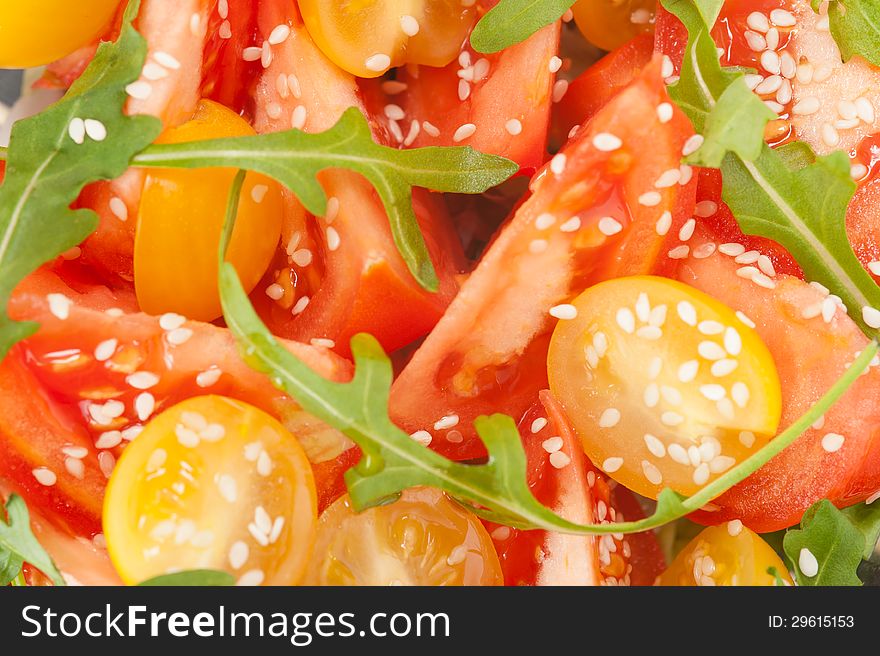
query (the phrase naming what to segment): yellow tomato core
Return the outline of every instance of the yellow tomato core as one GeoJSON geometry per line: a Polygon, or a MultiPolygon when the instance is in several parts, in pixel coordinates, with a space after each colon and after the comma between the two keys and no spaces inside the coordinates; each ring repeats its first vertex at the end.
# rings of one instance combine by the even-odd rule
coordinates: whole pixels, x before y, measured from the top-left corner
{"type": "MultiPolygon", "coordinates": [[[[225,216],[228,193],[237,169],[215,168],[211,169],[155,169],[147,173],[138,215],[134,257],[135,287],[140,308],[151,314],[175,312],[193,319],[210,321],[221,315],[221,309],[217,284],[217,250],[225,216]]],[[[282,212],[280,187],[276,182],[260,174],[248,173],[242,190],[235,227],[227,255],[228,260],[234,265],[248,293],[261,278],[272,258],[280,236],[282,212]]],[[[156,143],[179,143],[204,139],[244,136],[254,134],[250,125],[234,112],[215,102],[202,99],[193,118],[183,125],[167,130],[156,143]]]]}
{"type": "Polygon", "coordinates": [[[591,460],[617,481],[641,494],[655,498],[664,486],[689,495],[752,454],[776,434],[781,413],[781,390],[775,364],[769,350],[744,318],[719,301],[680,282],[648,275],[611,280],[595,285],[555,313],[562,315],[553,333],[548,356],[548,375],[552,393],[563,405],[591,460]]]}
{"type": "Polygon", "coordinates": [[[768,571],[771,567],[788,586],[794,584],[784,563],[772,548],[758,535],[735,520],[722,525],[706,528],[679,553],[670,566],[659,579],[657,584],[667,586],[772,586],[777,585],[776,577],[768,571]]]}
{"type": "Polygon", "coordinates": [[[274,418],[249,404],[219,396],[203,396],[186,399],[151,420],[140,435],[126,447],[108,483],[103,512],[104,531],[111,560],[124,582],[134,584],[158,575],[189,569],[219,569],[233,574],[240,584],[292,585],[298,583],[308,560],[316,526],[316,493],[311,467],[298,441],[274,418]]]}
{"type": "Polygon", "coordinates": [[[405,491],[399,500],[391,504],[371,508],[361,513],[355,513],[347,496],[340,498],[321,515],[314,553],[304,583],[308,585],[501,585],[503,581],[500,564],[491,539],[479,520],[436,489],[416,488],[405,491]]]}

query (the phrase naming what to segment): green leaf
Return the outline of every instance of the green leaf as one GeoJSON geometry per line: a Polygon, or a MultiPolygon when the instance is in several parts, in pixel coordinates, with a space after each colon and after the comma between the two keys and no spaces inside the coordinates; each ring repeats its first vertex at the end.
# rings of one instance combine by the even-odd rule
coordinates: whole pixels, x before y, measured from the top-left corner
{"type": "Polygon", "coordinates": [[[516,164],[502,157],[480,153],[469,147],[432,147],[402,150],[379,145],[374,142],[367,121],[356,108],[349,108],[332,128],[324,132],[312,134],[296,130],[251,136],[152,146],[132,159],[134,166],[192,168],[231,166],[260,172],[276,179],[295,193],[308,211],[318,216],[326,212],[326,196],[315,176],[326,168],[344,168],[361,174],[374,186],[386,209],[395,243],[413,275],[423,287],[436,292],[438,281],[412,207],[411,194],[413,186],[444,192],[478,194],[504,181],[519,169],[516,164]]]}
{"type": "Polygon", "coordinates": [[[11,292],[19,281],[39,266],[80,243],[96,228],[98,220],[94,212],[85,209],[71,210],[70,206],[86,184],[99,180],[116,178],[125,171],[132,155],[153,141],[162,129],[159,120],[146,116],[125,117],[122,110],[127,99],[126,86],[139,77],[147,51],[145,40],[130,26],[139,8],[139,0],[132,0],[128,5],[119,39],[114,43],[101,43],[91,64],[61,100],[43,112],[14,124],[7,156],[6,177],[0,189],[0,360],[12,345],[36,331],[36,324],[13,322],[5,311],[11,292]],[[75,143],[68,131],[74,119],[102,122],[108,136],[100,142],[86,135],[82,144],[75,143]]]}
{"type": "Polygon", "coordinates": [[[788,530],[783,541],[785,552],[794,570],[798,586],[858,586],[862,584],[856,573],[864,552],[864,534],[852,524],[846,516],[827,499],[823,499],[809,508],[805,513],[798,529],[788,530]],[[804,574],[801,568],[802,563],[811,560],[810,554],[818,562],[818,572],[810,577],[804,574]]]}
{"type": "Polygon", "coordinates": [[[790,584],[783,578],[778,570],[775,566],[772,566],[767,569],[768,574],[774,577],[774,586],[779,587],[788,587],[790,584]]]}
{"type": "MultiPolygon", "coordinates": [[[[828,6],[828,12],[831,32],[841,52],[843,61],[847,61],[854,55],[858,55],[875,65],[880,66],[880,4],[875,0],[831,0],[828,6]]],[[[818,11],[822,0],[812,0],[813,10],[818,11]]]]}
{"type": "Polygon", "coordinates": [[[779,243],[794,256],[808,279],[820,282],[843,301],[853,318],[867,335],[874,336],[878,333],[865,319],[865,313],[880,307],[880,289],[859,262],[848,240],[845,227],[847,206],[856,189],[846,154],[841,152],[817,159],[805,144],[774,150],[763,141],[763,126],[769,117],[767,109],[755,94],[743,94],[742,71],[722,68],[714,51],[715,46],[696,0],[663,0],[664,6],[678,16],[688,29],[689,38],[679,82],[670,88],[670,94],[690,118],[696,130],[705,133],[704,143],[694,155],[694,160],[708,166],[720,166],[723,176],[723,197],[744,233],[769,238],[779,243]]]}
{"type": "Polygon", "coordinates": [[[880,534],[880,504],[875,504],[860,503],[840,510],[843,514],[864,537],[864,550],[861,557],[865,560],[870,559],[876,548],[880,534]]]}
{"type": "Polygon", "coordinates": [[[768,121],[775,118],[776,114],[765,105],[758,98],[748,87],[740,75],[723,92],[712,110],[706,118],[703,130],[704,142],[700,148],[687,159],[688,164],[719,169],[726,155],[730,151],[746,161],[752,161],[758,158],[762,150],[764,129],[768,121]]]}
{"type": "Polygon", "coordinates": [[[470,43],[474,50],[485,54],[494,53],[521,42],[542,28],[560,19],[576,0],[501,0],[478,21],[470,37],[470,43]]]}
{"type": "Polygon", "coordinates": [[[230,574],[224,571],[204,569],[200,570],[191,570],[153,577],[138,584],[139,587],[183,586],[188,587],[226,587],[235,585],[235,578],[230,574]]]}
{"type": "Polygon", "coordinates": [[[233,266],[223,260],[232,230],[243,178],[239,172],[229,196],[224,231],[219,250],[220,268],[219,288],[226,323],[235,336],[246,364],[268,375],[274,385],[294,398],[306,412],[344,433],[363,450],[361,461],[344,476],[355,508],[362,509],[385,502],[409,487],[430,486],[444,490],[482,517],[520,528],[538,528],[568,533],[595,534],[640,532],[662,525],[697,510],[735,484],[743,480],[792,443],[837,401],[867,367],[879,350],[875,341],[865,348],[834,386],[802,417],[756,453],[687,499],[668,489],[661,492],[655,514],[641,521],[593,525],[574,524],[550,511],[534,498],[526,482],[526,459],[514,419],[500,414],[478,418],[474,425],[489,454],[486,464],[465,464],[449,460],[412,439],[389,419],[388,402],[393,373],[390,361],[372,335],[358,334],[350,342],[356,370],[351,382],[343,383],[326,380],[289,352],[270,333],[255,312],[233,266]]]}
{"type": "Polygon", "coordinates": [[[56,586],[65,586],[65,581],[49,555],[39,543],[31,531],[29,514],[25,503],[19,495],[12,494],[6,502],[6,519],[5,523],[0,517],[0,561],[10,562],[9,557],[2,554],[9,553],[15,560],[26,562],[38,569],[50,578],[56,586]]]}
{"type": "Polygon", "coordinates": [[[6,586],[16,579],[22,571],[23,561],[17,554],[4,549],[0,549],[0,586],[6,586]]]}

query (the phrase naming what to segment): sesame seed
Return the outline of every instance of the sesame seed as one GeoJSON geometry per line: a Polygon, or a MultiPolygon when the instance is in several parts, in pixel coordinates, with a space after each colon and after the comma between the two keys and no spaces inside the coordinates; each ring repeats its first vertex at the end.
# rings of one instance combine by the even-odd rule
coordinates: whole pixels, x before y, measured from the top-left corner
{"type": "Polygon", "coordinates": [[[686,157],[692,154],[698,150],[702,145],[704,141],[704,136],[696,134],[689,138],[685,143],[682,150],[682,154],[686,157]]]}
{"type": "Polygon", "coordinates": [[[134,407],[139,420],[142,421],[146,421],[152,414],[155,408],[155,398],[148,392],[143,392],[136,397],[134,403],[134,407]]]}
{"type": "Polygon", "coordinates": [[[790,12],[783,9],[775,9],[770,12],[770,19],[774,25],[782,27],[792,27],[796,25],[796,17],[790,12]]]}
{"type": "MultiPolygon", "coordinates": [[[[236,583],[236,586],[249,587],[258,586],[264,581],[264,572],[260,569],[253,569],[248,571],[239,578],[236,583]]],[[[268,539],[264,541],[268,544],[268,539]]]]}
{"type": "Polygon", "coordinates": [[[575,306],[568,304],[561,304],[552,307],[549,311],[550,315],[558,319],[565,320],[570,320],[574,319],[578,316],[578,312],[575,306]]]}
{"type": "Polygon", "coordinates": [[[242,59],[247,62],[251,62],[256,61],[261,59],[263,50],[262,47],[248,47],[243,49],[242,54],[242,59]]]}
{"type": "Polygon", "coordinates": [[[662,197],[660,193],[655,191],[649,191],[639,196],[638,203],[646,207],[654,207],[660,204],[662,197]]]}
{"type": "Polygon", "coordinates": [[[476,132],[476,126],[472,123],[467,123],[458,127],[453,134],[453,141],[457,143],[469,138],[476,132]]]}
{"type": "Polygon", "coordinates": [[[147,62],[144,66],[142,72],[143,77],[148,80],[154,81],[166,78],[169,74],[166,68],[154,62],[147,62]]]}
{"type": "Polygon", "coordinates": [[[752,29],[760,32],[765,33],[770,29],[770,25],[768,17],[764,14],[756,11],[751,13],[747,18],[747,25],[752,29]]]}
{"type": "Polygon", "coordinates": [[[84,123],[85,133],[93,140],[97,142],[103,141],[107,136],[107,131],[106,127],[102,122],[95,119],[85,119],[84,123]]]}
{"type": "Polygon", "coordinates": [[[736,315],[739,320],[745,325],[749,327],[755,329],[756,325],[749,317],[740,311],[736,311],[736,315]]]}
{"type": "Polygon", "coordinates": [[[671,227],[672,223],[672,215],[669,211],[665,211],[658,220],[656,224],[656,231],[658,235],[663,236],[667,234],[671,227]]]}
{"type": "Polygon", "coordinates": [[[49,487],[54,485],[57,481],[57,477],[54,472],[46,467],[40,467],[32,470],[32,474],[37,481],[41,485],[49,487]]]}
{"type": "Polygon", "coordinates": [[[434,424],[434,430],[442,430],[452,428],[459,424],[460,419],[457,414],[451,414],[443,417],[434,424]]]}
{"type": "Polygon", "coordinates": [[[391,64],[391,59],[387,54],[381,53],[377,53],[368,57],[364,62],[364,66],[369,70],[375,72],[383,72],[389,68],[391,64]]]}
{"type": "Polygon", "coordinates": [[[612,217],[602,217],[598,223],[598,228],[601,233],[607,236],[611,236],[617,234],[623,230],[623,227],[621,223],[612,217]]]}
{"type": "Polygon", "coordinates": [[[541,239],[535,239],[530,242],[528,248],[531,253],[536,254],[544,252],[548,247],[548,241],[541,239]]]}
{"type": "Polygon", "coordinates": [[[411,438],[422,445],[427,446],[431,444],[433,437],[428,431],[424,430],[417,430],[410,435],[411,438]]]}
{"type": "Polygon", "coordinates": [[[817,559],[814,555],[808,548],[804,547],[799,551],[798,565],[800,570],[803,575],[809,578],[815,577],[818,573],[819,567],[817,559]]]}
{"type": "Polygon", "coordinates": [[[567,158],[565,154],[559,153],[552,158],[550,164],[550,169],[555,175],[559,176],[564,172],[567,162],[567,158]]]}
{"type": "Polygon", "coordinates": [[[709,400],[714,401],[720,400],[726,396],[726,391],[723,386],[715,384],[706,384],[700,386],[699,390],[702,395],[709,400]]]}
{"type": "Polygon", "coordinates": [[[836,128],[831,123],[824,123],[821,128],[821,137],[823,142],[830,147],[836,147],[840,142],[840,137],[836,128]]]}
{"type": "Polygon", "coordinates": [[[643,401],[648,408],[654,408],[659,403],[660,397],[659,386],[653,382],[646,386],[643,396],[643,401]]]}
{"type": "Polygon", "coordinates": [[[667,426],[674,427],[679,425],[684,422],[684,417],[678,413],[671,411],[666,411],[661,414],[661,423],[667,426]]]}
{"type": "Polygon", "coordinates": [[[718,204],[710,200],[705,200],[697,203],[694,213],[696,217],[704,218],[712,216],[716,214],[718,210],[718,204]]]}
{"type": "Polygon", "coordinates": [[[622,330],[628,334],[633,334],[635,330],[635,318],[632,312],[629,308],[619,308],[616,314],[616,319],[617,323],[622,330]]]}
{"type": "Polygon", "coordinates": [[[845,440],[844,436],[837,433],[829,432],[823,436],[821,443],[822,447],[826,452],[831,453],[838,451],[843,445],[845,440]]]}
{"type": "Polygon", "coordinates": [[[554,83],[552,91],[552,102],[556,103],[560,102],[567,92],[569,86],[569,82],[563,79],[559,79],[554,83]]]}
{"type": "Polygon", "coordinates": [[[862,317],[865,324],[874,329],[880,328],[880,310],[865,305],[862,309],[862,317]]]}
{"type": "Polygon", "coordinates": [[[271,46],[268,41],[264,41],[261,47],[261,55],[260,57],[261,65],[264,69],[269,67],[273,60],[273,53],[271,49],[271,46]]]}
{"type": "Polygon", "coordinates": [[[212,386],[217,382],[222,374],[222,371],[218,368],[213,366],[205,371],[199,373],[196,378],[196,382],[198,386],[203,388],[212,386]]]}
{"type": "Polygon", "coordinates": [[[723,359],[726,355],[724,350],[718,343],[711,341],[701,341],[698,345],[698,354],[705,359],[713,361],[723,359]]]}
{"type": "Polygon", "coordinates": [[[622,147],[622,143],[621,139],[610,133],[599,133],[594,138],[592,143],[594,147],[603,152],[611,152],[617,150],[622,147]]]}
{"type": "Polygon", "coordinates": [[[558,452],[551,453],[549,457],[550,464],[557,469],[562,469],[569,465],[571,461],[571,459],[568,455],[560,451],[556,451],[558,452]]]}
{"type": "Polygon", "coordinates": [[[668,446],[668,453],[671,459],[679,464],[688,465],[691,463],[687,452],[680,444],[674,443],[668,446]]]}
{"type": "Polygon", "coordinates": [[[731,389],[731,395],[734,401],[740,408],[744,408],[748,403],[750,396],[749,388],[744,382],[735,382],[731,389]]]}
{"type": "Polygon", "coordinates": [[[107,360],[114,355],[115,352],[118,345],[118,341],[115,337],[98,343],[94,351],[94,356],[97,361],[102,362],[107,360]]]}
{"type": "Polygon", "coordinates": [[[430,136],[434,137],[438,137],[440,134],[440,130],[435,126],[431,123],[427,121],[422,121],[422,127],[426,133],[430,136]]]}
{"type": "Polygon", "coordinates": [[[145,390],[155,386],[159,381],[159,376],[150,372],[140,371],[129,375],[125,378],[128,385],[136,389],[145,390]]]}
{"type": "Polygon", "coordinates": [[[284,295],[284,288],[280,284],[276,283],[272,283],[266,287],[265,292],[267,296],[273,300],[280,300],[284,295]]]}
{"type": "Polygon", "coordinates": [[[119,445],[123,441],[123,436],[121,432],[117,430],[103,432],[95,442],[95,447],[99,449],[112,449],[119,445]]]}
{"type": "Polygon", "coordinates": [[[139,80],[126,86],[126,93],[131,97],[140,100],[146,100],[152,94],[152,86],[147,82],[139,80]]]}
{"type": "Polygon", "coordinates": [[[652,434],[646,433],[644,436],[644,441],[649,451],[656,457],[661,458],[666,455],[666,448],[662,441],[652,434]]]}
{"type": "Polygon", "coordinates": [[[869,505],[880,499],[880,490],[878,490],[878,491],[874,493],[865,500],[865,505],[869,505]]]}
{"type": "Polygon", "coordinates": [[[278,45],[284,42],[291,35],[291,28],[285,24],[279,24],[271,32],[267,40],[270,45],[278,45]]]}
{"type": "Polygon", "coordinates": [[[188,328],[178,328],[171,331],[167,335],[168,343],[174,346],[178,346],[183,344],[189,340],[193,335],[193,331],[188,328]]]}
{"type": "Polygon", "coordinates": [[[579,217],[573,216],[559,227],[560,232],[576,232],[580,229],[581,225],[581,221],[579,217]]]}
{"type": "Polygon", "coordinates": [[[733,359],[726,358],[724,359],[713,362],[710,370],[713,376],[718,377],[723,377],[728,375],[734,371],[738,366],[738,362],[733,359]]]}
{"type": "Polygon", "coordinates": [[[679,239],[682,241],[688,241],[692,236],[694,232],[696,225],[696,221],[692,218],[687,220],[683,225],[679,232],[679,239]]]}
{"type": "Polygon", "coordinates": [[[710,474],[709,466],[705,463],[700,463],[695,469],[693,473],[693,480],[696,485],[704,485],[708,481],[710,474]]]}
{"type": "Polygon", "coordinates": [[[232,33],[231,24],[229,20],[223,20],[219,28],[218,33],[221,39],[229,39],[232,37],[232,33]]]}
{"type": "Polygon", "coordinates": [[[608,457],[602,464],[602,468],[605,472],[609,473],[613,473],[619,470],[623,464],[624,460],[620,457],[608,457]]]}
{"type": "Polygon", "coordinates": [[[545,427],[547,426],[548,422],[547,418],[541,417],[537,418],[531,423],[530,430],[533,435],[539,432],[545,427]]]}
{"type": "Polygon", "coordinates": [[[341,242],[339,234],[337,230],[331,226],[326,229],[326,240],[327,246],[329,251],[336,251],[339,247],[341,242]]]}
{"type": "Polygon", "coordinates": [[[68,126],[68,133],[71,139],[77,144],[83,144],[85,139],[85,125],[83,119],[76,117],[71,120],[68,126]]]}
{"type": "Polygon", "coordinates": [[[509,134],[514,136],[519,135],[522,131],[522,124],[520,120],[516,119],[509,119],[505,124],[505,129],[509,134]]]}
{"type": "Polygon", "coordinates": [[[420,27],[418,20],[414,17],[410,15],[402,15],[400,18],[400,23],[401,29],[407,36],[412,37],[419,33],[420,27]]]}
{"type": "Polygon", "coordinates": [[[600,416],[598,424],[600,428],[611,428],[615,426],[619,423],[621,416],[620,411],[615,408],[607,408],[600,416]]]}
{"type": "Polygon", "coordinates": [[[120,198],[115,196],[110,199],[108,206],[112,214],[121,221],[126,221],[128,217],[128,208],[124,201],[120,198]]]}
{"type": "Polygon", "coordinates": [[[661,77],[668,78],[673,75],[675,71],[673,63],[671,59],[668,55],[663,55],[661,69],[661,77]]]}
{"type": "Polygon", "coordinates": [[[562,448],[563,444],[562,438],[558,436],[554,436],[542,442],[542,448],[548,453],[553,453],[558,452],[562,448]]]}
{"type": "Polygon", "coordinates": [[[664,102],[657,106],[656,112],[660,122],[664,124],[669,122],[673,117],[673,108],[671,104],[667,102],[664,102]]]}
{"type": "Polygon", "coordinates": [[[61,320],[65,320],[69,317],[69,313],[72,303],[71,299],[60,293],[51,293],[46,296],[50,312],[57,318],[61,320]]]}
{"type": "Polygon", "coordinates": [[[659,485],[662,483],[663,479],[662,475],[658,468],[647,460],[643,460],[641,463],[644,476],[651,483],[655,485],[659,485]]]}
{"type": "Polygon", "coordinates": [[[299,249],[294,252],[291,257],[292,262],[298,266],[303,267],[309,266],[313,260],[313,255],[311,250],[306,248],[299,249]]]}
{"type": "Polygon", "coordinates": [[[98,459],[99,467],[104,476],[109,479],[116,464],[116,458],[110,451],[103,451],[98,454],[98,459]]]}
{"type": "Polygon", "coordinates": [[[291,312],[294,316],[300,314],[305,310],[308,305],[310,301],[310,297],[306,296],[301,296],[296,302],[293,306],[291,312]]]}
{"type": "Polygon", "coordinates": [[[311,345],[317,347],[321,347],[330,349],[335,348],[335,341],[330,339],[324,338],[313,338],[309,341],[311,345]]]}

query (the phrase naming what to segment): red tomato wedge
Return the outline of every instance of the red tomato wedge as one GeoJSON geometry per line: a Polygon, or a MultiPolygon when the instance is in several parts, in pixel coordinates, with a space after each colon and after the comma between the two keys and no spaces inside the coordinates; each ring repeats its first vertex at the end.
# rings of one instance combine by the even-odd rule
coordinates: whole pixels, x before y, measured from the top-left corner
{"type": "MultiPolygon", "coordinates": [[[[324,463],[316,466],[318,486],[327,490],[325,504],[339,487],[339,478],[353,455],[344,455],[350,444],[344,437],[302,412],[296,404],[272,386],[267,377],[249,368],[240,357],[230,331],[207,324],[186,321],[177,315],[164,315],[160,318],[122,312],[128,301],[96,286],[80,295],[44,269],[21,283],[9,306],[14,319],[40,322],[38,333],[16,345],[0,365],[0,446],[5,456],[0,462],[0,478],[23,493],[30,504],[74,534],[91,537],[101,530],[101,509],[104,487],[118,455],[152,415],[188,397],[207,393],[220,394],[246,401],[278,417],[302,443],[307,453],[324,463]]],[[[286,346],[316,371],[331,379],[344,380],[351,375],[351,365],[325,349],[287,341],[286,346]]]]}
{"type": "Polygon", "coordinates": [[[589,120],[618,93],[629,85],[629,84],[651,60],[654,50],[654,34],[641,34],[610,53],[588,68],[571,82],[561,101],[554,106],[552,131],[554,139],[563,144],[572,129],[589,120]]]}
{"type": "MultiPolygon", "coordinates": [[[[804,511],[818,499],[828,498],[841,507],[857,503],[880,489],[880,371],[873,366],[814,427],[803,434],[796,442],[753,475],[712,502],[715,511],[697,513],[699,521],[714,524],[736,518],[758,532],[778,530],[798,523],[804,511]]],[[[829,389],[867,342],[865,335],[823,290],[790,276],[781,275],[772,280],[773,289],[767,289],[737,275],[740,266],[729,256],[717,254],[703,259],[689,258],[683,261],[677,278],[711,295],[750,318],[775,360],[782,388],[782,427],[787,427],[811,407],[829,389]]]]}
{"type": "MultiPolygon", "coordinates": [[[[395,82],[378,83],[385,92],[385,117],[395,141],[409,147],[468,145],[480,151],[501,155],[513,160],[530,173],[544,162],[554,82],[556,74],[560,27],[558,22],[540,30],[523,42],[491,55],[476,53],[466,39],[458,59],[445,67],[412,66],[399,69],[395,82]]],[[[488,10],[491,2],[481,9],[488,10]]]]}
{"type": "Polygon", "coordinates": [[[477,415],[502,411],[519,419],[536,400],[538,391],[546,387],[546,346],[555,321],[549,311],[599,279],[667,269],[666,244],[693,208],[694,182],[658,188],[654,184],[665,174],[679,179],[682,144],[692,135],[687,119],[676,110],[665,124],[657,115],[657,106],[669,102],[659,73],[659,58],[585,126],[532,182],[532,193],[497,237],[448,310],[396,380],[391,395],[391,416],[408,431],[431,430],[434,448],[456,459],[482,454],[482,445],[473,438],[472,421],[477,415]],[[651,150],[640,147],[647,139],[653,144],[651,150]]]}
{"type": "MultiPolygon", "coordinates": [[[[349,355],[349,339],[358,332],[372,332],[387,351],[397,349],[425,335],[435,324],[457,291],[456,275],[462,266],[462,252],[439,196],[418,190],[414,195],[414,207],[441,283],[438,293],[424,291],[410,273],[393,242],[387,216],[376,192],[367,181],[352,172],[333,170],[322,172],[320,179],[331,200],[326,217],[309,217],[292,195],[287,198],[281,248],[277,259],[253,295],[256,306],[273,332],[284,337],[305,341],[317,338],[333,340],[339,353],[349,355]]],[[[338,68],[314,45],[293,5],[280,2],[262,2],[258,22],[260,34],[269,35],[278,24],[291,25],[291,36],[272,48],[273,57],[255,87],[255,127],[260,133],[284,130],[294,125],[310,133],[329,129],[349,106],[362,107],[354,77],[338,68]]]]}
{"type": "MultiPolygon", "coordinates": [[[[211,2],[207,0],[181,0],[172,4],[161,0],[145,0],[140,9],[137,27],[149,44],[147,64],[157,68],[147,71],[129,90],[130,97],[125,110],[128,115],[147,114],[160,118],[166,127],[179,125],[191,117],[197,105],[202,77],[202,57],[211,2]]],[[[91,208],[100,216],[99,228],[82,244],[82,260],[111,280],[120,277],[127,281],[133,280],[133,254],[136,220],[144,173],[133,168],[115,181],[95,183],[84,189],[77,206],[91,208]]]]}
{"type": "MultiPolygon", "coordinates": [[[[651,585],[664,568],[664,561],[655,537],[651,532],[621,536],[575,536],[537,530],[525,531],[487,523],[487,527],[493,537],[507,585],[651,585]]],[[[584,523],[602,523],[639,519],[643,514],[634,497],[623,488],[608,480],[584,456],[579,440],[570,427],[562,409],[548,391],[541,391],[539,402],[523,417],[520,426],[528,462],[529,486],[539,501],[569,520],[584,523]],[[626,506],[626,517],[621,510],[620,503],[626,506]]]]}

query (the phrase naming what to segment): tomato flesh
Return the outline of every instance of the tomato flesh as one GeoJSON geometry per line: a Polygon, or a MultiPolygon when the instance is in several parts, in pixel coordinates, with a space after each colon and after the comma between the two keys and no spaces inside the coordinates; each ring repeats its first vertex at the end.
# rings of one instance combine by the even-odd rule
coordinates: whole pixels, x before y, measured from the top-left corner
{"type": "Polygon", "coordinates": [[[777,579],[770,571],[772,567],[785,585],[794,585],[789,573],[781,559],[765,541],[735,520],[723,525],[706,528],[683,549],[659,579],[658,586],[777,586],[777,579]]]}
{"type": "Polygon", "coordinates": [[[309,558],[316,522],[316,496],[313,475],[305,453],[297,441],[276,419],[251,405],[221,396],[197,396],[176,404],[148,422],[136,441],[127,447],[110,478],[104,503],[103,526],[110,556],[125,583],[137,583],[151,577],[184,569],[220,569],[235,575],[239,585],[297,584],[309,558]]]}
{"type": "Polygon", "coordinates": [[[428,488],[413,488],[404,491],[398,501],[355,513],[347,496],[340,498],[320,516],[314,554],[304,583],[310,585],[497,585],[502,583],[501,569],[491,539],[476,517],[450,500],[439,490],[428,488]]]}
{"type": "Polygon", "coordinates": [[[579,0],[572,7],[574,18],[579,29],[590,42],[605,50],[614,50],[638,35],[650,33],[653,29],[654,15],[657,4],[654,0],[579,0]]]}

